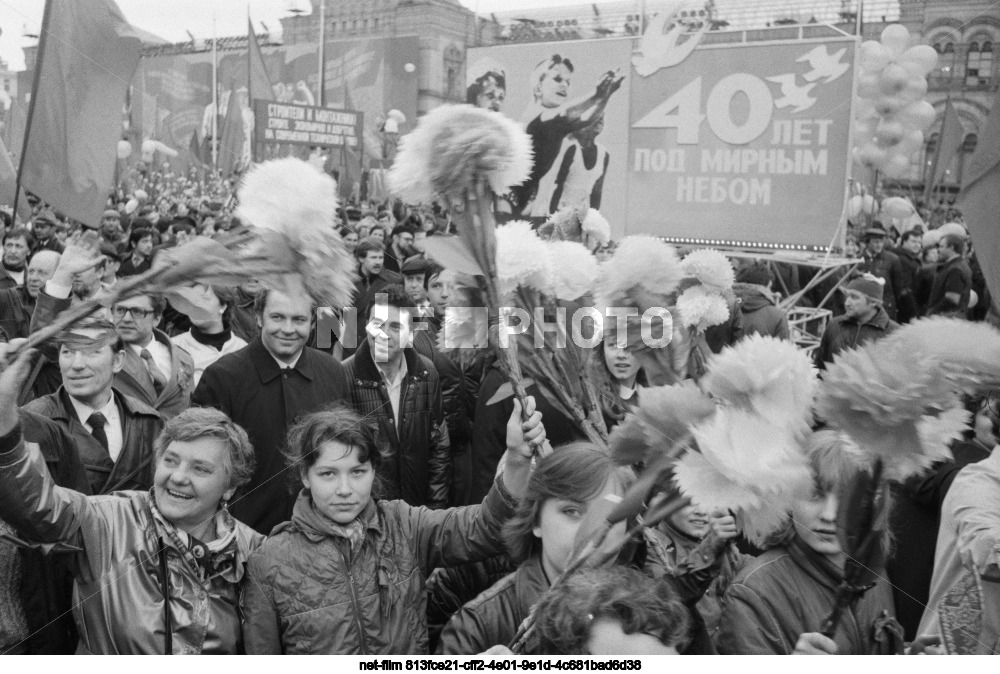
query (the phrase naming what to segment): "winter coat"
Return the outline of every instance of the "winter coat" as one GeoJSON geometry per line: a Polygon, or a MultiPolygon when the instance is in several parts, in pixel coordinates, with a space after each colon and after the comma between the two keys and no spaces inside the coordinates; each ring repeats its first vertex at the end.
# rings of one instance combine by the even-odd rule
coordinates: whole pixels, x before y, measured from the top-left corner
{"type": "Polygon", "coordinates": [[[163,586],[161,582],[162,548],[168,574],[173,652],[234,654],[240,650],[241,633],[237,599],[246,559],[263,538],[237,522],[235,543],[221,571],[211,577],[176,548],[167,530],[150,509],[151,492],[126,491],[93,498],[55,485],[45,467],[42,455],[21,441],[19,428],[12,433],[0,439],[0,516],[14,526],[21,536],[51,552],[62,552],[74,575],[74,616],[80,636],[80,652],[99,654],[163,654],[165,649],[163,586]]]}
{"type": "MultiPolygon", "coordinates": [[[[535,556],[524,562],[517,570],[486,590],[459,610],[451,619],[443,630],[438,652],[445,654],[478,654],[495,645],[509,645],[534,605],[549,588],[552,583],[544,571],[540,557],[535,556]]],[[[627,565],[641,569],[653,578],[669,578],[680,598],[688,607],[692,615],[691,642],[685,652],[702,654],[713,652],[704,623],[694,605],[719,569],[705,573],[711,563],[692,569],[675,567],[667,556],[670,543],[660,531],[646,529],[640,542],[631,545],[622,552],[627,565]]],[[[532,653],[536,648],[529,642],[527,652],[532,653]]]]}
{"type": "Polygon", "coordinates": [[[910,281],[904,273],[902,265],[897,255],[884,248],[881,253],[875,256],[869,256],[866,252],[865,261],[856,269],[860,273],[867,272],[885,280],[883,288],[883,295],[884,309],[891,320],[896,321],[898,300],[904,293],[911,290],[910,281]]]}
{"type": "Polygon", "coordinates": [[[192,405],[213,407],[222,411],[247,431],[256,456],[256,469],[245,491],[253,497],[240,499],[230,509],[234,517],[265,534],[290,517],[295,498],[287,486],[285,461],[281,450],[285,446],[287,430],[298,417],[337,402],[349,402],[350,392],[343,365],[328,355],[305,347],[294,368],[281,368],[258,337],[242,350],[222,357],[206,369],[192,397],[192,405]]]}
{"type": "Polygon", "coordinates": [[[735,344],[748,334],[744,322],[744,315],[740,310],[738,298],[734,295],[726,296],[729,318],[721,324],[709,327],[704,334],[705,340],[712,353],[719,353],[724,348],[735,344]]]}
{"type": "Polygon", "coordinates": [[[836,355],[846,350],[857,348],[870,341],[881,338],[897,329],[899,325],[890,319],[883,308],[879,308],[876,314],[866,322],[861,323],[855,318],[845,315],[833,319],[829,322],[814,356],[816,367],[820,369],[825,369],[827,363],[831,363],[836,355]]]}
{"type": "MultiPolygon", "coordinates": [[[[13,551],[20,563],[20,606],[26,619],[27,634],[20,648],[24,653],[58,655],[74,653],[77,643],[77,633],[72,617],[72,601],[73,579],[67,568],[59,562],[58,555],[52,558],[31,547],[20,545],[13,551]]],[[[42,416],[20,409],[20,417],[26,442],[37,444],[50,475],[56,484],[86,494],[91,494],[87,474],[76,452],[75,444],[65,429],[55,422],[42,416]]],[[[0,548],[7,542],[0,540],[0,548]]]]}
{"type": "Polygon", "coordinates": [[[740,302],[740,309],[742,313],[744,335],[758,334],[789,340],[789,328],[785,312],[778,307],[774,295],[764,286],[746,283],[735,283],[733,289],[740,302]]]}
{"type": "Polygon", "coordinates": [[[170,338],[160,330],[154,330],[154,338],[171,351],[171,374],[169,380],[160,393],[156,392],[153,380],[146,363],[130,345],[125,345],[125,361],[121,370],[115,374],[114,385],[119,391],[140,401],[158,411],[165,420],[173,418],[188,408],[191,403],[191,394],[194,389],[194,364],[191,355],[183,349],[173,344],[170,338]]]}
{"type": "MultiPolygon", "coordinates": [[[[721,654],[791,654],[800,635],[809,632],[817,632],[835,604],[836,590],[843,576],[829,559],[810,549],[796,537],[788,546],[772,549],[747,563],[727,589],[723,599],[722,615],[717,647],[721,654]]],[[[860,655],[900,653],[902,648],[902,630],[893,617],[893,600],[890,586],[881,572],[878,582],[865,593],[854,607],[845,610],[834,637],[839,653],[860,655]]]]}
{"type": "Polygon", "coordinates": [[[926,315],[943,315],[964,318],[969,305],[972,285],[972,273],[970,267],[963,257],[959,255],[946,262],[939,263],[934,279],[930,293],[926,315]],[[956,293],[960,297],[958,305],[951,304],[945,298],[946,293],[956,293]]]}
{"type": "Polygon", "coordinates": [[[516,503],[499,480],[481,505],[439,510],[411,507],[400,501],[371,501],[359,517],[365,528],[363,539],[354,550],[339,528],[317,511],[306,493],[300,495],[291,521],[276,529],[272,535],[250,559],[248,569],[250,583],[244,600],[245,634],[249,654],[426,654],[428,650],[425,580],[432,568],[482,560],[501,553],[500,531],[504,521],[513,515],[516,503]]]}
{"type": "Polygon", "coordinates": [[[121,451],[116,460],[112,460],[108,452],[84,425],[84,420],[79,419],[67,392],[61,386],[57,392],[37,399],[26,405],[25,409],[55,421],[71,436],[76,446],[77,453],[90,479],[91,489],[94,494],[104,494],[127,489],[145,490],[152,486],[153,470],[153,443],[162,429],[163,421],[159,414],[150,407],[135,399],[114,390],[115,396],[123,423],[123,442],[121,451]]]}
{"type": "Polygon", "coordinates": [[[353,356],[344,361],[344,368],[350,385],[353,405],[363,417],[377,422],[380,439],[391,451],[379,472],[385,483],[386,499],[402,499],[411,505],[443,508],[448,506],[452,463],[447,425],[445,421],[440,382],[437,371],[432,362],[411,348],[403,349],[407,370],[401,386],[399,409],[400,420],[397,427],[387,388],[372,357],[369,343],[366,339],[353,356]]]}
{"type": "Polygon", "coordinates": [[[0,291],[0,327],[8,341],[17,338],[26,338],[30,333],[30,323],[36,300],[29,295],[26,288],[22,286],[0,291]]]}
{"type": "Polygon", "coordinates": [[[907,289],[900,294],[897,321],[901,323],[908,322],[917,317],[917,307],[914,293],[916,292],[918,274],[922,264],[920,257],[904,248],[900,247],[894,251],[901,263],[904,278],[908,284],[907,289]]]}
{"type": "MultiPolygon", "coordinates": [[[[513,400],[509,397],[492,405],[486,405],[506,379],[495,363],[487,372],[479,389],[476,404],[474,422],[475,433],[472,439],[471,450],[472,485],[469,491],[469,501],[474,503],[482,500],[494,480],[499,462],[506,449],[506,426],[513,409],[513,400]]],[[[536,384],[528,388],[528,394],[534,396],[538,411],[542,414],[547,438],[553,447],[576,440],[582,440],[586,437],[578,425],[555,407],[544,395],[540,395],[536,384]]]]}

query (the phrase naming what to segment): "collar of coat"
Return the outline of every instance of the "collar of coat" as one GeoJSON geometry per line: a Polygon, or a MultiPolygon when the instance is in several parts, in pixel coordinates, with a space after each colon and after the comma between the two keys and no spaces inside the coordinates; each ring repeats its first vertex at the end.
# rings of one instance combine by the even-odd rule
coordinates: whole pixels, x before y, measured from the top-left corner
{"type": "Polygon", "coordinates": [[[843,573],[828,557],[812,549],[796,534],[786,548],[790,556],[803,571],[822,585],[829,588],[836,588],[843,579],[843,573]]]}
{"type": "MultiPolygon", "coordinates": [[[[354,367],[353,376],[357,384],[364,384],[377,386],[381,384],[382,379],[371,353],[369,342],[366,338],[358,348],[353,357],[354,367]]],[[[415,349],[407,346],[403,351],[403,355],[407,368],[407,378],[413,380],[425,378],[429,372],[423,366],[415,349]]]]}
{"type": "MultiPolygon", "coordinates": [[[[259,335],[246,348],[250,359],[257,372],[262,384],[267,384],[280,376],[283,368],[279,367],[278,363],[262,343],[262,339],[259,335]]],[[[293,369],[308,380],[313,381],[315,374],[315,355],[309,347],[305,346],[299,359],[293,369]]]]}
{"type": "MultiPolygon", "coordinates": [[[[316,509],[308,490],[302,489],[293,507],[292,521],[306,538],[313,542],[318,542],[328,537],[336,537],[349,540],[350,525],[339,525],[328,518],[316,509]]],[[[368,503],[352,524],[357,523],[366,531],[370,530],[380,535],[382,529],[379,519],[375,500],[371,497],[368,503]]]]}
{"type": "Polygon", "coordinates": [[[874,316],[868,320],[862,323],[853,317],[844,316],[845,322],[850,322],[859,325],[869,325],[884,331],[888,328],[890,321],[887,313],[884,308],[880,306],[874,316]]]}
{"type": "MultiPolygon", "coordinates": [[[[116,390],[112,389],[113,394],[120,409],[127,417],[144,416],[160,417],[159,413],[151,407],[132,397],[122,394],[116,390]]],[[[76,413],[69,396],[64,387],[60,386],[54,395],[59,404],[48,416],[54,420],[60,420],[69,421],[76,418],[76,413]]]]}

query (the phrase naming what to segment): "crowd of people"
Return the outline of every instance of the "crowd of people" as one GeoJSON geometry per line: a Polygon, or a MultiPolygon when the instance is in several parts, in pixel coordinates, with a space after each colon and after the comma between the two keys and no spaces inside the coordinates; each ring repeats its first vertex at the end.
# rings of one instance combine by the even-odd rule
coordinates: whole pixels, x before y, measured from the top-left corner
{"type": "MultiPolygon", "coordinates": [[[[837,539],[838,498],[859,468],[821,431],[807,448],[816,491],[787,512],[787,527],[762,549],[748,543],[732,513],[688,506],[621,546],[627,523],[616,524],[607,540],[612,568],[582,569],[562,583],[582,521],[610,495],[620,499],[637,479],[636,467],[617,465],[542,393],[491,402],[506,380],[493,354],[450,350],[438,339],[456,295],[455,273],[423,254],[425,240],[454,230],[449,213],[441,207],[362,203],[331,215],[357,266],[357,341],[345,337],[323,346],[312,299],[250,282],[237,287],[197,285],[171,296],[140,294],[121,299],[32,350],[21,350],[0,374],[0,653],[207,653],[502,654],[515,641],[526,618],[534,621],[524,652],[543,654],[843,654],[935,652],[943,636],[935,614],[964,565],[995,566],[997,471],[992,453],[1000,437],[998,392],[966,401],[976,420],[949,460],[894,488],[895,502],[885,570],[832,635],[819,633],[843,576],[844,553],[837,539]]],[[[147,173],[112,199],[96,231],[74,224],[35,199],[28,224],[4,217],[0,288],[0,327],[6,353],[74,307],[129,277],[150,271],[164,252],[197,237],[220,237],[237,227],[229,184],[147,173]]],[[[938,315],[983,320],[991,303],[962,223],[896,233],[875,220],[851,230],[844,253],[860,262],[850,274],[815,285],[802,301],[828,305],[834,313],[812,356],[821,370],[839,353],[874,340],[919,317],[938,315]]],[[[792,339],[781,299],[808,286],[812,271],[789,264],[738,264],[727,320],[704,335],[714,353],[753,334],[792,339]]],[[[601,395],[602,418],[609,430],[629,416],[649,382],[635,355],[608,333],[589,355],[588,369],[601,395]]],[[[593,251],[600,262],[616,255],[611,242],[593,251]]]]}

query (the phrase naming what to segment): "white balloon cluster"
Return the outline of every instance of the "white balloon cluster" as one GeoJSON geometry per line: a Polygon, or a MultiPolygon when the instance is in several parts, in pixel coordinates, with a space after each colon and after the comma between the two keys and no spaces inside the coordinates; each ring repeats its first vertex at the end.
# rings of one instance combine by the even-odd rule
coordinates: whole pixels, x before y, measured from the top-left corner
{"type": "Polygon", "coordinates": [[[917,211],[910,200],[903,197],[894,196],[883,199],[881,205],[871,194],[859,193],[851,196],[847,203],[847,215],[850,220],[855,221],[863,214],[870,218],[874,218],[878,214],[896,220],[905,220],[912,217],[917,211]]]}
{"type": "Polygon", "coordinates": [[[860,48],[860,72],[858,84],[859,101],[855,109],[857,141],[854,150],[855,161],[870,169],[881,171],[890,178],[900,178],[909,168],[911,154],[923,145],[925,132],[935,120],[934,106],[924,100],[927,90],[926,76],[936,66],[938,55],[932,47],[925,45],[909,47],[911,37],[908,29],[897,23],[884,28],[879,41],[865,41],[860,48]]]}

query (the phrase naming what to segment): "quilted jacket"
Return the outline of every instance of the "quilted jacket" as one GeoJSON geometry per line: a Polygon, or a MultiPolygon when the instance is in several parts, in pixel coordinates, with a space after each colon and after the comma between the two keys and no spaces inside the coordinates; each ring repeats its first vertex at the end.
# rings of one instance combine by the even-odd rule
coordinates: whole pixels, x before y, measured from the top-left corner
{"type": "Polygon", "coordinates": [[[402,501],[372,501],[359,517],[365,526],[364,538],[355,548],[314,508],[310,497],[303,492],[296,502],[292,521],[279,527],[248,561],[249,582],[243,601],[244,628],[248,654],[426,654],[428,650],[425,579],[434,567],[479,561],[498,554],[502,548],[499,532],[504,521],[512,515],[516,503],[498,480],[482,505],[439,510],[408,506],[402,501]]]}
{"type": "MultiPolygon", "coordinates": [[[[748,562],[727,589],[723,601],[721,625],[716,644],[720,653],[746,655],[760,654],[779,655],[791,654],[800,635],[807,632],[817,632],[834,607],[837,588],[842,576],[832,563],[795,538],[787,547],[775,548],[748,562]]],[[[833,638],[837,645],[839,654],[848,655],[898,654],[902,649],[903,632],[895,618],[891,587],[881,571],[879,581],[851,608],[845,610],[833,638]]]]}
{"type": "Polygon", "coordinates": [[[343,362],[350,386],[353,405],[364,418],[377,420],[380,439],[391,451],[379,472],[386,485],[384,495],[387,499],[401,499],[410,505],[442,508],[448,505],[451,480],[451,453],[439,375],[432,362],[411,347],[403,350],[407,371],[400,393],[400,423],[396,425],[388,392],[371,354],[369,343],[365,340],[354,355],[343,362]]]}

